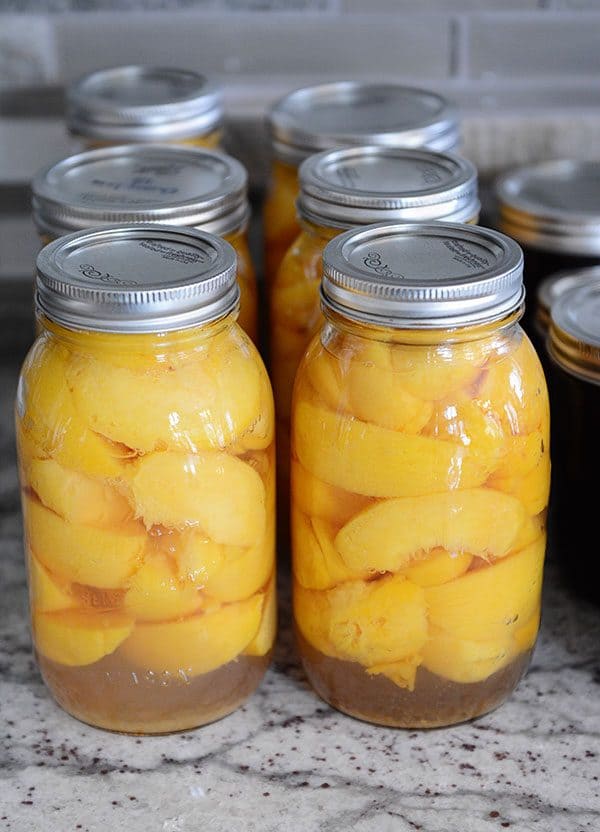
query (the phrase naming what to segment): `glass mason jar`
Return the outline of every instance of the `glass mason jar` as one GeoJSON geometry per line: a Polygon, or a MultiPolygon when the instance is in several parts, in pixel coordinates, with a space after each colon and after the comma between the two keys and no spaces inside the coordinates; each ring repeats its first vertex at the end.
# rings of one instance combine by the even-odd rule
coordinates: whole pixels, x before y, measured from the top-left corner
{"type": "Polygon", "coordinates": [[[198,228],[221,236],[234,246],[238,260],[237,275],[241,292],[239,323],[256,343],[258,336],[258,303],[256,277],[248,245],[247,232],[250,210],[247,194],[247,172],[237,160],[221,152],[168,145],[125,145],[88,151],[67,158],[40,171],[32,182],[32,201],[33,219],[44,242],[75,231],[100,226],[146,222],[198,228]]]}
{"type": "Polygon", "coordinates": [[[42,330],[22,367],[16,403],[16,422],[34,648],[44,680],[58,703],[69,713],[89,724],[123,732],[162,733],[200,726],[232,712],[256,688],[268,664],[275,633],[273,402],[268,377],[255,347],[236,322],[240,291],[235,280],[235,251],[221,239],[205,232],[139,225],[74,233],[46,246],[38,255],[37,300],[42,330]]]}
{"type": "Polygon", "coordinates": [[[289,423],[294,377],[301,359],[312,338],[322,325],[319,291],[323,249],[329,240],[351,227],[387,221],[422,221],[441,220],[472,223],[477,222],[480,206],[478,195],[476,169],[471,163],[457,156],[429,151],[370,147],[337,149],[314,155],[302,163],[300,170],[301,191],[297,206],[301,231],[282,261],[270,291],[270,359],[278,425],[279,502],[287,506],[289,471],[289,423]]]}
{"type": "Polygon", "coordinates": [[[561,271],[553,274],[541,281],[536,292],[534,316],[530,334],[531,339],[542,362],[547,379],[550,385],[549,372],[550,368],[546,344],[550,327],[551,308],[555,301],[565,292],[576,286],[585,285],[600,278],[600,267],[592,267],[584,269],[561,271]]]}
{"type": "MultiPolygon", "coordinates": [[[[517,168],[499,177],[495,185],[497,208],[497,225],[500,230],[514,238],[523,247],[525,258],[525,285],[531,297],[535,296],[541,282],[547,277],[559,271],[574,270],[600,264],[600,162],[588,162],[576,160],[557,160],[517,168]]],[[[526,311],[523,323],[528,333],[534,333],[534,303],[526,311]]]]}
{"type": "Polygon", "coordinates": [[[592,485],[596,481],[600,456],[600,444],[597,425],[600,418],[600,277],[572,287],[552,303],[549,339],[547,343],[550,365],[553,450],[555,466],[561,475],[553,478],[551,552],[560,566],[567,585],[580,595],[600,605],[600,567],[596,556],[597,536],[597,505],[596,492],[592,485]]]}
{"type": "Polygon", "coordinates": [[[295,623],[303,665],[316,692],[334,707],[370,722],[403,727],[432,727],[452,724],[480,715],[501,704],[527,669],[539,626],[549,472],[547,391],[539,359],[518,323],[522,310],[522,255],[516,243],[496,232],[455,223],[376,225],[349,231],[329,243],[324,252],[323,305],[326,323],[307,351],[297,374],[292,415],[292,525],[295,623]]]}
{"type": "Polygon", "coordinates": [[[80,78],[67,89],[67,130],[86,148],[90,148],[128,143],[165,142],[211,148],[217,148],[221,141],[223,114],[221,92],[215,84],[196,72],[170,67],[156,67],[144,65],[129,65],[95,71],[80,78]]]}
{"type": "Polygon", "coordinates": [[[267,115],[274,161],[270,186],[264,206],[265,277],[268,285],[275,276],[279,263],[299,232],[295,208],[299,188],[297,167],[309,156],[317,152],[342,146],[363,145],[414,148],[422,147],[443,151],[457,149],[459,142],[458,116],[455,108],[443,97],[432,91],[403,86],[398,84],[345,81],[318,85],[293,91],[276,102],[267,115]]]}

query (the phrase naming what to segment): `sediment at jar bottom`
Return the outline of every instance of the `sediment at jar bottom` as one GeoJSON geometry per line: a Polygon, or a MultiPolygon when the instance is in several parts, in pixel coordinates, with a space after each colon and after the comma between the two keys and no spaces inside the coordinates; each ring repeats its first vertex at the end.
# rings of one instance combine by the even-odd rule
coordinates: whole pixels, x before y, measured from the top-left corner
{"type": "Polygon", "coordinates": [[[310,683],[319,696],[333,707],[349,715],[368,722],[392,727],[418,729],[443,727],[464,722],[485,714],[502,704],[511,693],[527,670],[533,650],[529,650],[519,655],[510,663],[483,681],[468,684],[452,682],[421,667],[417,671],[414,690],[409,692],[382,675],[370,676],[361,664],[328,657],[314,648],[296,628],[295,638],[304,669],[310,683]]]}
{"type": "Polygon", "coordinates": [[[263,656],[241,656],[211,672],[188,679],[172,674],[133,668],[116,654],[106,657],[92,666],[80,667],[67,667],[48,660],[38,652],[36,656],[44,680],[57,703],[71,715],[88,724],[116,732],[138,734],[160,734],[193,729],[220,719],[235,711],[253,692],[259,684],[271,660],[271,651],[263,656]]]}

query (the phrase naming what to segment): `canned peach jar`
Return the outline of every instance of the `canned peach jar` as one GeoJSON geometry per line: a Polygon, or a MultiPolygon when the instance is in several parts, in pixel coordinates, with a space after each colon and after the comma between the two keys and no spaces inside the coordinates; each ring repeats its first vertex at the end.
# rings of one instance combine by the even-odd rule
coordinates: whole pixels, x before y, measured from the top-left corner
{"type": "Polygon", "coordinates": [[[560,566],[567,585],[579,595],[600,605],[600,568],[596,554],[597,526],[596,519],[597,503],[595,490],[592,485],[597,475],[600,453],[597,427],[600,414],[600,274],[588,275],[584,282],[575,282],[553,302],[550,312],[550,329],[547,344],[550,367],[551,397],[553,432],[553,448],[560,475],[554,478],[552,513],[552,552],[560,566]]]}
{"type": "Polygon", "coordinates": [[[232,712],[256,688],[267,666],[275,632],[273,404],[269,381],[257,350],[235,321],[239,302],[233,247],[209,233],[151,225],[101,229],[68,235],[46,246],[37,257],[37,300],[42,330],[25,361],[18,386],[16,419],[33,641],[42,676],[57,702],[72,715],[93,725],[124,732],[159,733],[196,727],[232,712]]]}
{"type": "Polygon", "coordinates": [[[278,265],[299,231],[295,211],[295,203],[298,192],[297,170],[302,161],[314,153],[342,146],[365,145],[412,148],[422,147],[443,151],[456,149],[459,142],[458,116],[454,107],[443,97],[432,91],[386,83],[344,81],[313,86],[293,91],[275,103],[267,116],[273,155],[272,179],[264,210],[265,240],[265,272],[268,283],[275,275],[278,265]]]}
{"type": "Polygon", "coordinates": [[[88,147],[136,142],[170,142],[196,145],[212,148],[220,143],[223,118],[221,92],[215,84],[196,72],[170,67],[158,67],[147,65],[130,65],[98,70],[81,77],[67,90],[67,125],[70,132],[88,147]]]}
{"type": "Polygon", "coordinates": [[[347,713],[375,723],[404,727],[445,726],[483,714],[505,700],[526,670],[538,631],[550,470],[548,398],[540,360],[518,324],[523,309],[522,256],[517,244],[495,231],[449,223],[375,225],[343,233],[325,247],[322,298],[325,323],[302,360],[296,379],[292,412],[292,524],[295,622],[303,663],[313,687],[329,703],[347,713]]]}
{"type": "MultiPolygon", "coordinates": [[[[470,162],[452,154],[371,146],[331,150],[311,156],[301,165],[299,174],[301,190],[297,204],[300,232],[281,263],[270,291],[270,358],[278,424],[278,457],[282,474],[281,486],[286,482],[289,453],[289,420],[294,377],[299,363],[313,336],[322,326],[319,291],[323,249],[329,240],[351,227],[386,221],[422,221],[441,220],[472,223],[477,221],[480,207],[477,185],[477,171],[470,162]]],[[[288,489],[280,486],[280,497],[288,489]]]]}
{"type": "Polygon", "coordinates": [[[165,145],[124,145],[89,151],[69,157],[39,172],[32,182],[32,205],[33,219],[45,243],[76,230],[125,223],[157,223],[198,228],[221,236],[234,246],[237,256],[237,275],[241,292],[239,324],[256,342],[258,309],[256,278],[248,243],[247,232],[250,210],[247,194],[247,172],[237,160],[222,152],[165,145]]]}

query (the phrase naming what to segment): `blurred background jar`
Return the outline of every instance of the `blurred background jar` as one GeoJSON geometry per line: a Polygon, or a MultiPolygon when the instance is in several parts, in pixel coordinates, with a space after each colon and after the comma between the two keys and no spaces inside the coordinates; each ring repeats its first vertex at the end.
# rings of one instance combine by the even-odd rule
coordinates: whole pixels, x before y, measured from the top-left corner
{"type": "Polygon", "coordinates": [[[551,365],[552,447],[556,474],[553,479],[552,525],[551,552],[560,565],[567,584],[581,596],[600,604],[600,567],[597,556],[597,494],[595,488],[600,462],[600,442],[598,434],[600,415],[600,278],[596,277],[581,284],[575,285],[560,295],[552,305],[548,350],[551,365]]]}
{"type": "MultiPolygon", "coordinates": [[[[600,162],[564,159],[524,166],[505,173],[495,183],[497,226],[502,231],[515,239],[523,247],[525,258],[525,286],[533,300],[542,279],[559,271],[576,269],[600,264],[600,162]]],[[[533,331],[534,303],[527,303],[524,325],[528,332],[533,331]]]]}
{"type": "MultiPolygon", "coordinates": [[[[542,280],[537,289],[535,300],[534,321],[529,333],[544,367],[545,372],[549,377],[549,366],[547,344],[551,318],[551,308],[555,301],[565,292],[576,286],[585,285],[594,281],[600,279],[600,267],[590,267],[585,269],[560,271],[542,280]]],[[[551,377],[547,380],[551,384],[551,377]]]]}
{"type": "Polygon", "coordinates": [[[281,262],[270,290],[270,365],[276,404],[278,440],[279,499],[283,509],[287,510],[289,473],[289,426],[293,384],[296,370],[308,345],[323,323],[319,290],[322,271],[322,253],[327,242],[348,228],[386,221],[425,222],[435,220],[471,223],[477,222],[480,205],[478,197],[476,168],[469,162],[452,154],[429,151],[367,146],[332,150],[311,156],[301,164],[299,175],[301,193],[296,203],[300,232],[281,262]]]}
{"type": "Polygon", "coordinates": [[[440,727],[481,715],[503,702],[526,670],[539,626],[550,468],[548,399],[542,368],[529,339],[518,324],[523,309],[522,254],[515,241],[490,230],[447,223],[377,225],[344,233],[325,247],[322,295],[326,322],[304,357],[297,374],[292,412],[292,524],[295,621],[303,664],[315,691],[337,709],[372,722],[403,727],[440,727]]]}
{"type": "Polygon", "coordinates": [[[390,147],[425,148],[443,151],[457,149],[459,142],[458,115],[454,107],[443,97],[432,91],[392,84],[346,81],[312,86],[293,91],[276,102],[268,114],[268,126],[271,137],[273,161],[270,186],[264,206],[265,277],[268,285],[274,277],[280,262],[299,231],[295,208],[298,191],[298,167],[309,155],[335,147],[367,144],[390,147]]]}
{"type": "Polygon", "coordinates": [[[256,277],[248,244],[247,232],[250,210],[247,194],[247,172],[238,161],[222,152],[165,145],[124,145],[89,151],[69,157],[39,172],[32,182],[32,206],[34,222],[44,242],[72,232],[97,226],[110,226],[121,223],[157,223],[198,228],[220,236],[232,244],[237,254],[237,275],[241,291],[239,323],[256,343],[258,335],[258,303],[256,277]]]}
{"type": "Polygon", "coordinates": [[[87,148],[128,143],[164,142],[216,148],[221,140],[223,115],[221,91],[215,84],[196,72],[184,69],[146,65],[131,65],[98,70],[84,76],[69,86],[66,95],[66,118],[68,131],[87,148]]]}
{"type": "Polygon", "coordinates": [[[239,299],[233,247],[216,236],[196,231],[137,225],[75,233],[48,245],[38,255],[37,300],[42,331],[24,362],[17,393],[16,422],[33,640],[43,678],[58,703],[69,713],[92,725],[125,732],[161,733],[199,726],[232,712],[255,689],[267,667],[275,634],[273,401],[268,377],[255,347],[236,322],[239,299]]]}

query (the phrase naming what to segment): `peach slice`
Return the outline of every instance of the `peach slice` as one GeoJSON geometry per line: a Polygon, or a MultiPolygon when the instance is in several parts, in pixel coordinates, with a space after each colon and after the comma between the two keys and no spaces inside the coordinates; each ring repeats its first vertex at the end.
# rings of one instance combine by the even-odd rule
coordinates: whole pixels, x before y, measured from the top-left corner
{"type": "Polygon", "coordinates": [[[221,564],[215,570],[208,574],[202,588],[208,596],[221,602],[228,602],[244,600],[258,591],[264,586],[273,572],[275,558],[274,523],[259,543],[249,548],[229,547],[224,547],[224,558],[221,564]]]}
{"type": "Polygon", "coordinates": [[[52,612],[73,608],[77,605],[75,600],[69,590],[69,585],[52,575],[37,559],[31,551],[28,558],[28,568],[31,604],[33,611],[37,613],[52,612]]]}
{"type": "Polygon", "coordinates": [[[167,558],[163,555],[155,553],[147,553],[141,566],[129,580],[124,601],[124,609],[135,618],[145,621],[159,621],[185,617],[199,610],[202,605],[203,599],[201,594],[192,583],[179,579],[167,558]]]}
{"type": "Polygon", "coordinates": [[[352,493],[328,484],[315,477],[299,463],[292,460],[291,476],[293,500],[296,507],[310,517],[318,517],[339,527],[360,511],[371,503],[370,499],[362,495],[352,493]]]}
{"type": "Polygon", "coordinates": [[[422,661],[421,656],[411,656],[404,660],[390,663],[385,663],[371,666],[365,670],[370,676],[381,675],[385,676],[393,682],[399,687],[414,692],[417,670],[422,661]]]}
{"type": "Polygon", "coordinates": [[[359,419],[408,434],[418,434],[429,420],[432,413],[432,403],[416,397],[402,386],[402,376],[393,369],[391,356],[392,352],[390,346],[384,343],[364,341],[360,343],[356,344],[354,353],[343,376],[343,386],[348,389],[349,411],[359,419]]]}
{"type": "Polygon", "coordinates": [[[181,620],[161,623],[138,623],[129,637],[121,647],[121,655],[135,666],[161,673],[166,672],[185,677],[192,677],[209,672],[231,661],[243,651],[254,639],[260,626],[263,598],[260,593],[241,602],[225,605],[212,612],[197,614],[181,620]]]}
{"type": "Polygon", "coordinates": [[[446,398],[460,389],[468,387],[476,380],[490,352],[491,344],[489,340],[476,340],[457,343],[443,343],[435,345],[401,344],[393,346],[391,357],[392,366],[398,374],[398,381],[407,392],[418,399],[426,401],[436,401],[446,398]]]}
{"type": "Polygon", "coordinates": [[[91,612],[79,610],[68,610],[59,612],[35,613],[33,617],[33,630],[35,647],[46,658],[66,666],[83,666],[92,664],[112,653],[126,640],[133,628],[133,620],[124,614],[116,612],[91,612]]]}
{"type": "Polygon", "coordinates": [[[296,580],[306,589],[329,589],[342,582],[368,576],[368,570],[351,571],[346,565],[334,545],[335,529],[328,522],[318,518],[308,518],[295,509],[292,513],[292,535],[293,569],[296,580]]]}
{"type": "Polygon", "coordinates": [[[39,451],[35,456],[44,457],[52,456],[60,464],[90,476],[117,477],[121,475],[124,461],[131,456],[131,450],[111,442],[90,429],[77,410],[70,390],[65,379],[69,365],[69,354],[62,346],[42,340],[32,349],[25,363],[17,395],[18,438],[21,452],[25,451],[26,455],[36,447],[39,451]]]}
{"type": "Polygon", "coordinates": [[[185,366],[172,368],[154,367],[144,372],[116,366],[87,356],[77,356],[68,367],[68,379],[77,408],[92,429],[114,441],[143,452],[166,448],[192,451],[226,447],[234,442],[256,422],[260,413],[261,384],[258,361],[254,354],[245,354],[234,344],[209,350],[196,361],[185,366]]]}
{"type": "Polygon", "coordinates": [[[502,477],[495,474],[487,481],[490,487],[512,495],[521,502],[528,514],[533,516],[538,514],[546,508],[548,503],[550,486],[550,463],[549,454],[545,453],[534,468],[524,475],[515,474],[502,477]]]}
{"type": "Polygon", "coordinates": [[[431,672],[457,683],[465,684],[483,681],[509,663],[516,654],[512,641],[508,637],[482,641],[456,637],[432,627],[429,640],[423,649],[423,666],[431,672]]]}
{"type": "Polygon", "coordinates": [[[69,522],[101,527],[118,525],[133,518],[133,511],[127,500],[110,485],[75,471],[68,470],[52,459],[32,459],[27,466],[28,484],[37,495],[43,504],[69,522]]]}
{"type": "Polygon", "coordinates": [[[277,602],[275,582],[275,576],[273,576],[264,594],[261,622],[258,631],[256,635],[244,651],[244,655],[255,656],[260,657],[266,655],[273,646],[276,637],[277,625],[277,602]]]}
{"type": "Polygon", "coordinates": [[[473,489],[382,501],[366,509],[346,524],[337,535],[335,545],[349,569],[367,568],[378,572],[389,571],[394,572],[406,566],[421,553],[440,547],[453,552],[468,553],[488,559],[503,557],[509,553],[526,516],[521,503],[514,497],[486,489],[473,489]]]}
{"type": "Polygon", "coordinates": [[[456,639],[479,641],[505,641],[520,627],[528,622],[538,606],[540,601],[545,544],[545,535],[519,552],[483,568],[468,572],[460,578],[440,586],[429,587],[424,590],[430,624],[456,639]]]}
{"type": "Polygon", "coordinates": [[[147,537],[140,524],[132,522],[115,531],[68,522],[33,499],[24,496],[24,509],[26,537],[35,555],[46,568],[66,580],[102,588],[122,588],[140,563],[147,537]]]}
{"type": "Polygon", "coordinates": [[[499,415],[506,433],[511,434],[528,434],[540,429],[547,418],[548,408],[548,399],[545,379],[539,358],[527,337],[523,332],[521,341],[512,352],[486,367],[484,378],[477,392],[477,400],[486,408],[499,415]]]}
{"type": "Polygon", "coordinates": [[[169,451],[146,455],[132,467],[130,485],[137,516],[141,517],[148,528],[156,524],[179,529],[197,525],[213,542],[245,547],[255,545],[263,536],[266,518],[265,503],[265,489],[260,476],[252,467],[235,457],[216,451],[197,454],[169,451]]]}
{"type": "Polygon", "coordinates": [[[175,541],[170,548],[177,565],[177,574],[180,579],[189,582],[197,589],[203,589],[209,577],[217,572],[224,563],[226,547],[222,544],[218,544],[199,532],[192,529],[181,534],[174,534],[175,541]]]}
{"type": "Polygon", "coordinates": [[[419,435],[407,435],[344,415],[336,414],[329,410],[306,401],[299,401],[295,411],[293,434],[294,447],[301,464],[315,476],[325,482],[351,492],[376,497],[400,497],[444,492],[451,488],[471,488],[484,483],[495,466],[495,455],[490,456],[457,443],[442,441],[419,435]]]}
{"type": "Polygon", "coordinates": [[[423,590],[400,576],[390,576],[371,582],[355,581],[346,583],[325,592],[307,590],[296,583],[294,593],[294,606],[296,622],[307,640],[324,654],[350,661],[356,661],[368,667],[400,661],[419,653],[427,639],[427,614],[423,590]]]}
{"type": "Polygon", "coordinates": [[[467,571],[473,559],[473,555],[466,552],[452,552],[442,548],[433,548],[423,560],[414,561],[401,572],[406,578],[419,586],[424,587],[440,585],[459,577],[467,571]]]}

